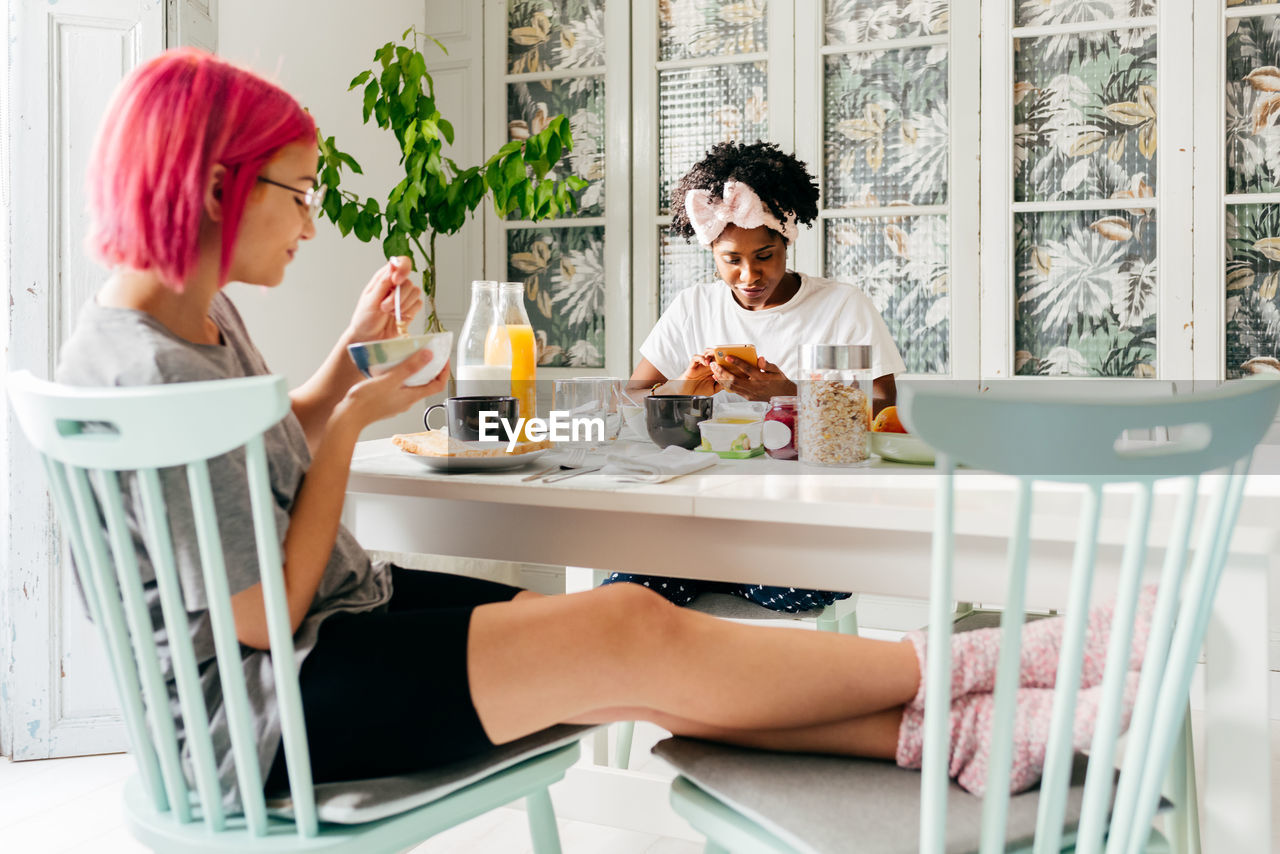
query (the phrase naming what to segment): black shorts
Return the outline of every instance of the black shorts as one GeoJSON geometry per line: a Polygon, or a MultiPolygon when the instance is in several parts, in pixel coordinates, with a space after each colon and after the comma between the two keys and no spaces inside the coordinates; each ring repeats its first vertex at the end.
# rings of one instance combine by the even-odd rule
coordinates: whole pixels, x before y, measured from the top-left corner
{"type": "MultiPolygon", "coordinates": [[[[387,611],[333,615],[322,622],[315,645],[300,669],[300,686],[314,783],[319,783],[412,773],[480,754],[494,747],[482,728],[471,697],[467,672],[467,638],[472,611],[477,605],[511,600],[521,589],[499,583],[455,575],[392,567],[392,596],[387,611]]],[[[282,745],[270,769],[264,789],[269,793],[288,790],[287,774],[282,745]]]]}

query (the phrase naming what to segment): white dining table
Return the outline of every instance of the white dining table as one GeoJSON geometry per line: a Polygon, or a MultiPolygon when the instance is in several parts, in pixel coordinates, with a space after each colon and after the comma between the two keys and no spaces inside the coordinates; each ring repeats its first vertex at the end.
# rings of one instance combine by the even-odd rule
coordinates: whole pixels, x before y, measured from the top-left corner
{"type": "MultiPolygon", "coordinates": [[[[555,483],[523,482],[522,477],[556,458],[547,456],[524,468],[507,472],[449,473],[432,470],[385,440],[360,442],[353,459],[343,520],[366,548],[706,579],[837,590],[927,600],[937,475],[932,468],[879,462],[858,469],[820,469],[772,459],[718,460],[713,467],[663,483],[627,483],[593,472],[555,483]]],[[[1280,447],[1262,446],[1257,455],[1205,643],[1202,829],[1206,852],[1266,851],[1271,841],[1268,660],[1269,580],[1280,564],[1280,447]]],[[[1013,478],[961,469],[956,475],[954,596],[960,600],[999,604],[1006,596],[1006,547],[1016,498],[1013,478]]],[[[1031,525],[1033,570],[1026,585],[1027,608],[1065,608],[1080,492],[1069,487],[1049,485],[1037,491],[1031,525]]],[[[1099,540],[1095,598],[1114,591],[1132,491],[1107,491],[1099,540]]],[[[665,797],[612,769],[591,769],[602,779],[578,783],[575,790],[594,803],[612,785],[633,803],[665,797]]],[[[1158,572],[1175,496],[1173,488],[1157,490],[1147,571],[1158,572]]],[[[568,816],[602,821],[591,809],[569,810],[568,816]]]]}

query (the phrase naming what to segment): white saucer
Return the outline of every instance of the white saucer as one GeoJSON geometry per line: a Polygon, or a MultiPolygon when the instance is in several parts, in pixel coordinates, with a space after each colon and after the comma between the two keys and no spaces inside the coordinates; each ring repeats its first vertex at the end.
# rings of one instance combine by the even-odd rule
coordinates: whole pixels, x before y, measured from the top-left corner
{"type": "Polygon", "coordinates": [[[545,448],[520,454],[478,457],[456,456],[431,456],[404,452],[427,467],[438,471],[459,472],[499,471],[517,469],[544,455],[548,449],[545,448]]]}

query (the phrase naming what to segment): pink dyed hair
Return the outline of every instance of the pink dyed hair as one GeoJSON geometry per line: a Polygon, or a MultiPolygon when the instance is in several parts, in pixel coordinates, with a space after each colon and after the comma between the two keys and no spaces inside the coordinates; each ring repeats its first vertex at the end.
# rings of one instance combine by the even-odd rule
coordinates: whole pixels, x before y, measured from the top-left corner
{"type": "Polygon", "coordinates": [[[122,82],[107,110],[87,170],[88,209],[92,222],[87,242],[90,250],[111,267],[120,264],[153,271],[179,292],[198,260],[198,237],[204,211],[204,187],[215,164],[227,168],[222,187],[222,240],[219,283],[226,283],[242,213],[261,169],[288,143],[315,140],[316,130],[312,117],[286,91],[248,71],[194,48],[169,50],[139,67],[122,82]]]}

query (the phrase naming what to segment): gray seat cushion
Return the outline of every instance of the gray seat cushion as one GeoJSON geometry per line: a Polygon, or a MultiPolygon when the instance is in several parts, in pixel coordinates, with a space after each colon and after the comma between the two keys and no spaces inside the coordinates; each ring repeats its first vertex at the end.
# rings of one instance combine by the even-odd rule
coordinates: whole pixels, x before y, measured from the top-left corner
{"type": "MultiPolygon", "coordinates": [[[[314,786],[318,817],[321,821],[340,824],[358,824],[382,819],[414,809],[441,798],[506,768],[578,740],[595,727],[587,726],[558,725],[498,747],[484,755],[427,771],[405,775],[321,784],[314,786]]],[[[286,795],[269,798],[267,804],[270,814],[280,817],[293,819],[292,799],[286,795]]]]}
{"type": "MultiPolygon", "coordinates": [[[[851,854],[855,852],[917,854],[921,774],[886,761],[768,752],[674,736],[658,743],[652,750],[692,782],[802,852],[818,854],[851,854]]],[[[946,850],[949,854],[976,851],[980,840],[982,801],[952,782],[947,801],[946,850]]],[[[1011,847],[1034,836],[1039,788],[1011,797],[1006,837],[1011,847]]],[[[1080,814],[1086,757],[1076,756],[1066,812],[1066,830],[1073,830],[1080,814]]]]}
{"type": "Polygon", "coordinates": [[[724,593],[702,592],[687,606],[693,610],[723,619],[740,620],[768,620],[791,621],[812,620],[822,614],[822,608],[800,613],[791,613],[772,610],[740,596],[724,593]]]}

